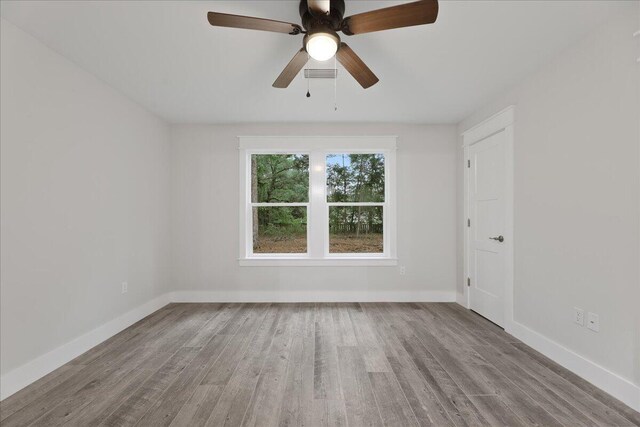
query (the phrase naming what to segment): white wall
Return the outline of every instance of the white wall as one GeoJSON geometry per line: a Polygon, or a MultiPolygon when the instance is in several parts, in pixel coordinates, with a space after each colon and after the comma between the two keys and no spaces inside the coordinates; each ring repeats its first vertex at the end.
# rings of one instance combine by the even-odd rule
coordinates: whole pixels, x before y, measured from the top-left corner
{"type": "Polygon", "coordinates": [[[1,265],[1,353],[2,375],[166,292],[168,267],[169,193],[169,129],[167,125],[101,82],[3,19],[1,23],[1,265]],[[122,296],[120,284],[128,280],[129,292],[122,296]]]}
{"type": "Polygon", "coordinates": [[[241,301],[249,299],[282,300],[324,300],[409,299],[454,298],[456,266],[455,247],[455,155],[456,127],[450,126],[379,125],[362,124],[344,125],[301,124],[297,125],[278,125],[174,126],[172,130],[172,267],[172,284],[177,291],[206,291],[218,298],[241,301]],[[398,135],[397,170],[398,250],[399,264],[407,267],[406,276],[400,276],[397,267],[238,267],[238,232],[238,135],[398,135]]]}
{"type": "MultiPolygon", "coordinates": [[[[632,35],[638,28],[638,2],[628,2],[626,14],[611,17],[607,24],[570,49],[518,87],[462,122],[458,130],[465,130],[509,105],[516,105],[515,141],[515,320],[591,361],[636,384],[640,384],[640,355],[638,351],[640,287],[639,259],[640,253],[640,129],[640,103],[639,98],[640,66],[636,62],[638,51],[632,35]],[[600,332],[596,333],[573,323],[573,306],[600,315],[600,332]]],[[[462,280],[458,280],[459,291],[463,291],[462,280]]],[[[463,205],[459,185],[459,206],[463,205]]],[[[459,253],[459,268],[463,264],[459,253]]]]}
{"type": "Polygon", "coordinates": [[[236,300],[323,299],[450,299],[456,287],[463,292],[461,248],[454,237],[461,221],[461,172],[457,134],[508,105],[517,105],[515,156],[516,321],[640,385],[640,148],[640,113],[637,54],[631,34],[637,29],[638,3],[629,3],[629,11],[575,46],[518,87],[468,118],[459,127],[381,124],[289,125],[168,126],[2,19],[1,102],[1,353],[3,374],[164,293],[174,291],[175,297],[236,300]],[[238,135],[398,135],[398,256],[408,273],[401,277],[396,267],[276,268],[238,267],[238,135]],[[574,305],[600,314],[601,332],[597,334],[571,323],[574,305]],[[129,294],[120,294],[120,282],[129,281],[129,294]]]}

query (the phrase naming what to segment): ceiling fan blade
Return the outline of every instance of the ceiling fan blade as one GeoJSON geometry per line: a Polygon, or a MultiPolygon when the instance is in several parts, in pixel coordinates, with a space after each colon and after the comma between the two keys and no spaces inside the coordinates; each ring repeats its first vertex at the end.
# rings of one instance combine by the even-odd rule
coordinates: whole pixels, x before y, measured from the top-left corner
{"type": "Polygon", "coordinates": [[[341,43],[336,55],[337,59],[344,67],[361,85],[364,89],[371,87],[379,81],[377,77],[346,43],[341,43]]]}
{"type": "Polygon", "coordinates": [[[344,19],[342,30],[346,35],[353,35],[404,27],[428,24],[435,22],[437,18],[439,6],[437,0],[423,0],[415,2],[376,10],[355,15],[344,19]]]}
{"type": "Polygon", "coordinates": [[[307,0],[308,7],[310,12],[315,16],[329,15],[330,11],[331,5],[331,0],[307,0]]]}
{"type": "Polygon", "coordinates": [[[212,12],[208,12],[207,16],[209,23],[213,26],[227,27],[248,29],[275,32],[295,35],[300,33],[302,29],[299,25],[290,23],[260,18],[251,17],[212,12]]]}
{"type": "Polygon", "coordinates": [[[291,60],[278,77],[273,84],[273,87],[278,88],[287,88],[292,81],[295,77],[305,65],[308,60],[308,55],[304,48],[302,48],[297,52],[291,60]]]}

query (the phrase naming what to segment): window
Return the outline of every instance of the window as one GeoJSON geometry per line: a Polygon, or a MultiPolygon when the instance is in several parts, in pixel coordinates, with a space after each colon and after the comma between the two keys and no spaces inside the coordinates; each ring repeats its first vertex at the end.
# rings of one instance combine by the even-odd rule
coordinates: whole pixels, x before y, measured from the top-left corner
{"type": "Polygon", "coordinates": [[[307,253],[307,212],[309,204],[309,156],[304,154],[251,154],[251,180],[250,184],[252,215],[252,240],[253,254],[280,254],[307,253]]]}
{"type": "Polygon", "coordinates": [[[395,137],[312,137],[306,138],[240,137],[240,265],[395,265],[395,217],[394,195],[395,137]]]}
{"type": "Polygon", "coordinates": [[[329,231],[329,254],[346,253],[384,253],[384,229],[385,171],[385,155],[381,153],[341,153],[326,155],[326,190],[327,196],[329,231]]]}

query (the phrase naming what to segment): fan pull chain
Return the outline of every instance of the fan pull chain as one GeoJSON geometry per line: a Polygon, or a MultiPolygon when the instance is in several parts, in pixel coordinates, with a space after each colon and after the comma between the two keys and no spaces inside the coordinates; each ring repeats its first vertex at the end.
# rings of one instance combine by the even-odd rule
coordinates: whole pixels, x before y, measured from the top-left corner
{"type": "MultiPolygon", "coordinates": [[[[308,85],[306,96],[308,99],[311,95],[310,94],[310,78],[307,77],[307,87],[308,85]]],[[[308,63],[310,59],[310,55],[308,54],[306,55],[308,56],[307,63],[308,63]]],[[[304,66],[303,68],[303,74],[304,72],[304,66]]]]}

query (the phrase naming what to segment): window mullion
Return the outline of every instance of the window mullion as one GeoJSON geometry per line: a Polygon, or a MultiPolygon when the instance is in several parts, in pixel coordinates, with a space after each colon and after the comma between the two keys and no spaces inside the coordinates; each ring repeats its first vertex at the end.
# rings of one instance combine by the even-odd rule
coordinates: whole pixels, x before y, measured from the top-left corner
{"type": "Polygon", "coordinates": [[[386,202],[327,202],[328,207],[329,206],[364,206],[362,207],[369,206],[385,206],[386,202]]]}
{"type": "Polygon", "coordinates": [[[298,207],[302,206],[307,207],[309,206],[309,203],[302,202],[298,203],[299,202],[293,202],[289,203],[285,202],[281,203],[279,202],[277,203],[250,203],[251,207],[298,207]]]}
{"type": "Polygon", "coordinates": [[[312,151],[309,158],[310,174],[310,204],[308,214],[308,242],[309,256],[313,258],[322,258],[324,255],[324,242],[325,230],[328,226],[326,219],[325,168],[325,156],[323,151],[312,151]]]}

